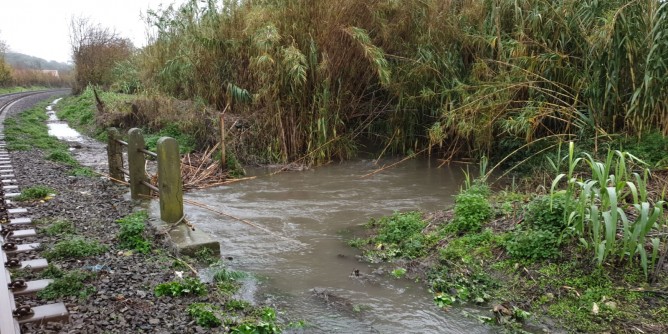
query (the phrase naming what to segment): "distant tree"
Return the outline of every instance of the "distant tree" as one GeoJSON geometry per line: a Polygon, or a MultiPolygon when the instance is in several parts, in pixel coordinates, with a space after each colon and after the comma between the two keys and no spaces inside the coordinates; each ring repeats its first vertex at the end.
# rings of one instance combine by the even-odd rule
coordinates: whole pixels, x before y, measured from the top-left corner
{"type": "Polygon", "coordinates": [[[73,17],[70,23],[70,41],[72,49],[72,57],[75,65],[74,92],[79,93],[90,84],[97,85],[107,88],[113,83],[113,75],[112,71],[118,62],[128,59],[131,55],[134,48],[129,39],[120,37],[116,31],[90,22],[89,18],[73,17]]]}
{"type": "Polygon", "coordinates": [[[4,57],[5,53],[8,49],[6,42],[0,39],[0,86],[5,86],[11,83],[12,78],[10,68],[5,61],[4,57]]]}

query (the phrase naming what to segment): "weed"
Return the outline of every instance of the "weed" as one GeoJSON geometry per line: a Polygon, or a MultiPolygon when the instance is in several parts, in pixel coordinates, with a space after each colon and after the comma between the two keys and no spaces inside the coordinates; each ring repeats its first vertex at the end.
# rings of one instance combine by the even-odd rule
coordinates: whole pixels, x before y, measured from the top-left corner
{"type": "Polygon", "coordinates": [[[444,261],[460,261],[466,264],[470,264],[481,260],[490,258],[492,255],[492,248],[500,244],[504,236],[495,234],[489,229],[487,229],[481,233],[473,234],[474,233],[464,235],[450,240],[444,248],[440,249],[440,259],[444,261]]]}
{"type": "Polygon", "coordinates": [[[202,296],[207,294],[207,289],[206,285],[196,278],[187,277],[182,280],[163,283],[157,285],[154,290],[156,297],[167,296],[173,297],[177,297],[187,295],[191,295],[202,296]]]}
{"type": "Polygon", "coordinates": [[[8,150],[20,150],[25,151],[37,148],[48,151],[55,150],[67,150],[67,145],[60,142],[57,138],[53,137],[48,134],[48,129],[45,123],[48,117],[44,111],[45,106],[49,103],[44,102],[39,104],[32,108],[5,120],[5,138],[8,150]]]}
{"type": "Polygon", "coordinates": [[[464,232],[476,232],[481,230],[483,223],[492,217],[492,208],[487,198],[486,194],[489,190],[484,186],[472,186],[455,196],[455,206],[454,210],[455,216],[452,222],[445,228],[449,232],[461,233],[464,232]]]}
{"type": "Polygon", "coordinates": [[[216,263],[220,260],[215,255],[214,257],[214,252],[211,248],[203,247],[199,249],[193,254],[196,261],[199,263],[207,265],[211,265],[216,263]]]}
{"type": "Polygon", "coordinates": [[[95,240],[87,241],[86,239],[79,237],[72,237],[59,242],[58,242],[49,249],[45,250],[43,254],[48,259],[63,259],[80,258],[102,254],[107,250],[106,246],[101,244],[95,240]]]}
{"type": "Polygon", "coordinates": [[[51,300],[61,298],[68,296],[75,296],[84,299],[96,290],[92,287],[88,287],[83,283],[94,276],[92,274],[77,270],[68,272],[59,277],[56,277],[52,283],[47,286],[44,290],[38,292],[38,297],[48,300],[51,300]]]}
{"type": "Polygon", "coordinates": [[[437,298],[434,299],[437,303],[444,303],[448,305],[455,301],[466,302],[484,303],[491,298],[490,292],[498,287],[498,283],[490,276],[481,269],[477,267],[471,267],[460,270],[456,268],[450,268],[440,267],[429,273],[428,278],[432,290],[437,298]]]}
{"type": "Polygon", "coordinates": [[[407,271],[405,268],[397,268],[393,270],[392,269],[391,275],[396,278],[399,279],[405,276],[405,275],[407,271]]]}
{"type": "Polygon", "coordinates": [[[243,300],[231,299],[225,303],[225,309],[231,311],[242,311],[250,308],[253,306],[248,302],[243,300]]]}
{"type": "Polygon", "coordinates": [[[525,230],[520,229],[515,231],[510,235],[510,239],[504,244],[509,255],[516,259],[520,259],[534,261],[539,261],[547,259],[551,259],[557,257],[559,253],[559,246],[558,237],[552,231],[548,230],[533,229],[525,230]]]}
{"type": "Polygon", "coordinates": [[[44,228],[44,233],[49,236],[60,236],[70,234],[76,234],[76,230],[72,222],[65,220],[57,220],[44,228]]]}
{"type": "Polygon", "coordinates": [[[367,223],[367,227],[377,228],[376,236],[367,242],[376,245],[375,250],[370,250],[366,252],[367,257],[385,260],[397,257],[402,257],[411,259],[426,255],[428,250],[435,245],[438,239],[437,234],[425,234],[421,231],[427,226],[427,222],[424,221],[420,212],[408,212],[404,213],[395,213],[391,216],[387,217],[383,217],[377,220],[373,219],[367,223]]]}
{"type": "Polygon", "coordinates": [[[87,167],[76,167],[71,170],[69,174],[73,176],[88,177],[94,177],[96,174],[93,170],[87,167]]]}
{"type": "Polygon", "coordinates": [[[40,277],[45,279],[50,278],[59,278],[64,276],[65,274],[60,268],[55,265],[51,263],[49,263],[47,267],[48,268],[46,268],[40,272],[40,277]]]}
{"type": "Polygon", "coordinates": [[[161,137],[169,137],[173,138],[177,141],[179,148],[180,153],[184,154],[190,152],[194,150],[196,141],[192,136],[182,131],[177,124],[171,123],[162,127],[162,129],[156,133],[154,133],[148,130],[146,131],[145,140],[147,148],[152,151],[155,151],[157,142],[161,137]]]}
{"type": "Polygon", "coordinates": [[[214,281],[219,283],[224,282],[236,281],[243,278],[247,277],[247,274],[242,272],[229,270],[224,268],[221,268],[214,273],[213,277],[214,281]]]}
{"type": "Polygon", "coordinates": [[[122,218],[116,221],[120,226],[118,238],[121,248],[134,250],[140,253],[146,253],[150,251],[151,243],[143,235],[146,226],[145,222],[148,218],[146,211],[138,211],[122,218]]]}
{"type": "Polygon", "coordinates": [[[194,319],[197,325],[204,327],[211,328],[220,326],[222,322],[216,315],[215,313],[220,311],[217,307],[211,304],[207,303],[194,303],[189,305],[187,309],[188,314],[194,319]]]}
{"type": "Polygon", "coordinates": [[[40,185],[30,187],[23,190],[20,195],[15,198],[15,200],[20,201],[29,201],[46,199],[50,195],[55,193],[54,190],[46,186],[40,185]]]}
{"type": "Polygon", "coordinates": [[[552,231],[555,236],[559,236],[567,225],[565,224],[564,219],[567,208],[567,202],[565,197],[563,194],[559,195],[555,194],[554,196],[542,196],[535,199],[529,203],[526,211],[524,223],[533,229],[544,230],[552,231]]]}
{"type": "Polygon", "coordinates": [[[230,333],[241,334],[270,334],[281,333],[281,330],[275,322],[276,320],[276,312],[274,309],[267,307],[255,311],[257,312],[260,319],[255,323],[248,323],[248,322],[240,324],[232,329],[230,333]]]}
{"type": "Polygon", "coordinates": [[[78,164],[78,163],[67,150],[52,150],[46,157],[47,160],[50,160],[55,162],[59,162],[67,165],[74,166],[78,164]]]}

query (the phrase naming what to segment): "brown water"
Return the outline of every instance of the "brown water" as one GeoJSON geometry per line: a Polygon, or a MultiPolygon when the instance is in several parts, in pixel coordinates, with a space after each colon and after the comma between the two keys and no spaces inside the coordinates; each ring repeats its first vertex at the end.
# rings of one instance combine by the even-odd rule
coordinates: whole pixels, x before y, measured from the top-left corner
{"type": "Polygon", "coordinates": [[[365,277],[380,266],[388,272],[396,268],[391,265],[370,265],[356,260],[359,252],[346,244],[347,239],[371,218],[406,210],[437,210],[450,206],[463,181],[463,174],[460,167],[435,168],[426,161],[408,161],[394,168],[367,178],[360,177],[377,168],[370,160],[332,165],[302,172],[284,172],[270,177],[267,170],[252,170],[259,178],[223,187],[189,193],[185,198],[212,206],[234,216],[248,220],[273,232],[272,234],[239,221],[223,217],[196,207],[185,206],[187,215],[196,226],[220,241],[223,256],[234,257],[228,263],[233,269],[252,272],[259,278],[247,284],[242,294],[249,299],[272,304],[285,312],[284,318],[305,320],[308,325],[303,331],[310,333],[490,333],[492,329],[461,313],[477,311],[457,307],[445,313],[433,304],[431,295],[423,285],[404,279],[395,279],[388,275],[374,276],[373,281],[349,276],[355,268],[365,277]],[[346,307],[336,307],[312,295],[315,287],[345,300],[346,307]],[[363,311],[352,312],[350,305],[363,311]]]}

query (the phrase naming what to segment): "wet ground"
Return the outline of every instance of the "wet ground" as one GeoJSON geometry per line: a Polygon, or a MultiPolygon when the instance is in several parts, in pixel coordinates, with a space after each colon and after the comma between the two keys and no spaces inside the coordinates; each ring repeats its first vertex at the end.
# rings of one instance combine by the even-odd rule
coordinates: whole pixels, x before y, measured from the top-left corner
{"type": "MultiPolygon", "coordinates": [[[[453,197],[463,182],[462,167],[436,168],[423,160],[409,161],[387,171],[368,177],[362,177],[388,161],[361,160],[300,172],[285,172],[274,175],[267,169],[250,170],[258,178],[223,187],[189,193],[185,198],[226,213],[227,217],[196,206],[185,205],[189,221],[221,242],[221,252],[232,268],[253,274],[240,293],[245,298],[254,302],[273,304],[281,310],[285,319],[304,320],[307,325],[295,332],[318,333],[488,333],[494,330],[463,314],[485,311],[460,308],[444,312],[434,305],[431,295],[422,284],[403,279],[396,279],[387,274],[395,268],[390,265],[370,265],[357,260],[358,252],[345,243],[368,219],[406,210],[439,210],[452,205],[453,197]],[[357,269],[359,276],[352,274],[357,269]]],[[[70,144],[71,151],[82,164],[106,172],[106,145],[83,136],[56,118],[50,105],[49,132],[70,144]]],[[[151,205],[157,216],[157,202],[151,205]]]]}

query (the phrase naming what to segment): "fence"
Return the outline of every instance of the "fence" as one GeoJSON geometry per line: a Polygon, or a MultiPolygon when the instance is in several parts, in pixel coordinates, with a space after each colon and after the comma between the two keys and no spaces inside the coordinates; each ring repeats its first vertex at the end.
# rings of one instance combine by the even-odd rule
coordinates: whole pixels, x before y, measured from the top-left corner
{"type": "Polygon", "coordinates": [[[108,160],[110,177],[117,180],[125,180],[125,175],[129,177],[130,190],[132,199],[148,198],[153,190],[159,194],[160,204],[160,216],[163,221],[174,224],[182,221],[184,217],[182,184],[180,166],[180,158],[178,144],[175,139],[168,137],[162,137],[157,142],[156,153],[146,150],[144,137],[140,129],[134,128],[128,132],[128,142],[123,141],[118,130],[111,127],[108,131],[108,160]],[[158,186],[151,185],[146,172],[146,155],[157,159],[158,171],[158,186]],[[123,152],[123,147],[127,147],[128,169],[124,171],[123,152]]]}

